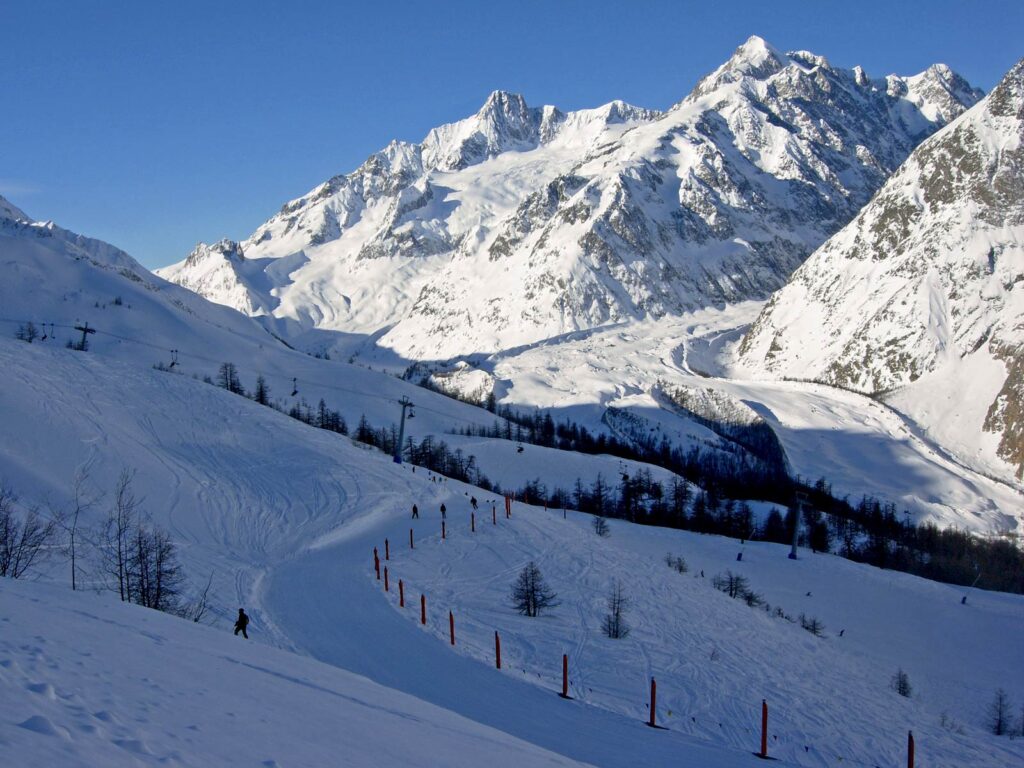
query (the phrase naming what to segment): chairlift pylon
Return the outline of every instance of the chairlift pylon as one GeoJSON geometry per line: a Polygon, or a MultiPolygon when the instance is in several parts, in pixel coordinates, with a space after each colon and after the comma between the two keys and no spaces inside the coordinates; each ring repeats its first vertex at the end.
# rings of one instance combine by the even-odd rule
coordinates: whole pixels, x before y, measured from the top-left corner
{"type": "Polygon", "coordinates": [[[170,350],[171,354],[171,361],[168,367],[169,370],[174,368],[178,363],[178,351],[175,349],[170,350]]]}

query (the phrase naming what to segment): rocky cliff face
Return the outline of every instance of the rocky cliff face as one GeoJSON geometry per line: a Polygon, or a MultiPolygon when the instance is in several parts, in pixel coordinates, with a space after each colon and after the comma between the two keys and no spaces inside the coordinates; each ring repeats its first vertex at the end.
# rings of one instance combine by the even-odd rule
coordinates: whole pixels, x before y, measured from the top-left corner
{"type": "Polygon", "coordinates": [[[298,326],[367,333],[388,329],[376,342],[412,359],[436,359],[527,344],[584,328],[770,295],[829,236],[849,221],[916,145],[981,96],[946,67],[936,66],[915,77],[872,79],[859,69],[843,70],[808,52],[781,53],[756,36],[664,115],[617,102],[592,110],[564,113],[552,107],[530,108],[520,96],[496,91],[474,117],[432,130],[421,144],[392,143],[351,174],[336,177],[288,204],[243,243],[199,247],[186,261],[160,271],[161,275],[246,312],[299,320],[298,326]]]}
{"type": "Polygon", "coordinates": [[[740,361],[766,374],[819,380],[878,394],[898,389],[893,398],[930,428],[941,430],[940,418],[950,418],[950,409],[929,408],[934,392],[955,397],[958,384],[964,396],[970,379],[973,403],[956,403],[982,454],[991,447],[1021,475],[1024,465],[1024,422],[1020,376],[1024,358],[1024,61],[1015,66],[985,100],[921,145],[850,224],[819,249],[771,300],[740,345],[740,361]],[[995,444],[986,446],[983,432],[995,437],[995,444]]]}

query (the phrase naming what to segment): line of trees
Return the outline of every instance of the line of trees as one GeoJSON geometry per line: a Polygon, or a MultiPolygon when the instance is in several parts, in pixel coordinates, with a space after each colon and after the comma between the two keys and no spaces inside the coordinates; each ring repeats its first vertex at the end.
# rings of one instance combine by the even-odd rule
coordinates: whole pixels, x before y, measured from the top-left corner
{"type": "Polygon", "coordinates": [[[52,558],[64,557],[70,565],[70,580],[73,591],[81,588],[83,575],[90,588],[115,591],[122,600],[187,618],[198,623],[211,610],[207,599],[213,575],[195,600],[188,599],[186,578],[178,559],[176,546],[166,531],[152,523],[133,490],[134,473],[126,468],[119,477],[107,512],[101,520],[90,525],[82,525],[102,503],[103,495],[90,489],[87,471],[79,473],[74,480],[70,503],[64,508],[50,508],[47,515],[37,506],[23,507],[10,485],[0,482],[0,577],[23,578],[42,568],[52,558]]]}
{"type": "MultiPolygon", "coordinates": [[[[492,397],[482,404],[499,417],[490,427],[470,426],[457,432],[463,435],[505,439],[591,454],[606,454],[657,465],[673,471],[674,477],[665,484],[654,480],[647,469],[624,474],[613,484],[600,475],[587,487],[578,479],[572,489],[549,488],[538,479],[514,489],[501,487],[482,474],[475,457],[428,435],[419,442],[408,436],[401,450],[404,460],[495,493],[509,493],[528,503],[575,509],[599,516],[740,538],[789,543],[798,512],[793,501],[798,491],[807,495],[800,537],[800,545],[881,567],[908,572],[942,582],[1024,593],[1024,554],[1009,541],[983,539],[955,529],[940,529],[932,524],[915,525],[892,504],[866,494],[858,502],[836,497],[824,477],[813,483],[788,476],[781,457],[776,461],[758,458],[737,445],[735,452],[693,446],[685,450],[670,445],[667,440],[639,436],[627,442],[614,436],[593,433],[573,422],[555,422],[549,413],[526,413],[495,404],[492,397]],[[779,505],[759,523],[746,499],[772,501],[779,505]]],[[[315,410],[303,400],[291,406],[287,415],[314,426],[348,435],[344,419],[321,400],[315,410]]],[[[392,455],[398,440],[398,426],[373,427],[363,415],[352,437],[392,455]]],[[[218,374],[220,386],[284,412],[284,407],[270,399],[269,389],[261,376],[252,396],[239,386],[228,362],[218,374]]]]}

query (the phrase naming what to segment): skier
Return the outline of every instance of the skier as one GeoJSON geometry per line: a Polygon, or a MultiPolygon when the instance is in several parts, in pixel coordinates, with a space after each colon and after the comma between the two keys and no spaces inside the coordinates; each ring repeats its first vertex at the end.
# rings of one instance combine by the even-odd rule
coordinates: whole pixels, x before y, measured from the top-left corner
{"type": "Polygon", "coordinates": [[[419,517],[418,508],[416,504],[413,504],[412,509],[412,518],[414,519],[418,519],[419,517]]]}
{"type": "Polygon", "coordinates": [[[476,511],[478,508],[478,503],[476,498],[475,497],[471,497],[470,502],[473,510],[476,511]]]}
{"type": "Polygon", "coordinates": [[[238,617],[234,626],[234,635],[238,635],[240,631],[244,638],[248,640],[247,630],[247,626],[249,622],[249,617],[245,614],[244,609],[239,608],[238,617]]]}
{"type": "Polygon", "coordinates": [[[442,520],[446,520],[446,507],[443,503],[440,505],[440,509],[442,520]]]}

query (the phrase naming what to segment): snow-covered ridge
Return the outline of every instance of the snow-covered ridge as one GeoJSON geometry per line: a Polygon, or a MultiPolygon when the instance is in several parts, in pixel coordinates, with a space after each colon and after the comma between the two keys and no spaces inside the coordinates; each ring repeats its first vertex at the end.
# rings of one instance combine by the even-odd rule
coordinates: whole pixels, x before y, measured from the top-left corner
{"type": "Polygon", "coordinates": [[[1008,464],[1020,478],[1024,468],[1019,370],[1024,342],[1024,65],[1018,62],[986,99],[920,146],[854,221],[819,249],[768,304],[740,346],[740,361],[757,371],[771,375],[820,380],[868,392],[893,392],[889,399],[938,436],[990,470],[1004,474],[1008,464]]]}
{"type": "Polygon", "coordinates": [[[843,70],[808,52],[780,53],[755,36],[666,114],[614,102],[599,108],[565,113],[552,106],[530,107],[521,95],[496,91],[474,116],[432,130],[419,145],[393,142],[351,174],[336,176],[292,202],[240,244],[198,248],[186,261],[159,271],[163,276],[244,312],[287,321],[277,329],[297,336],[312,328],[375,336],[373,342],[411,360],[436,360],[518,346],[608,323],[663,316],[767,295],[780,286],[811,251],[854,216],[918,142],[977,100],[981,94],[941,65],[909,78],[869,79],[862,70],[843,70]],[[225,259],[228,250],[246,258],[225,259]]]}

